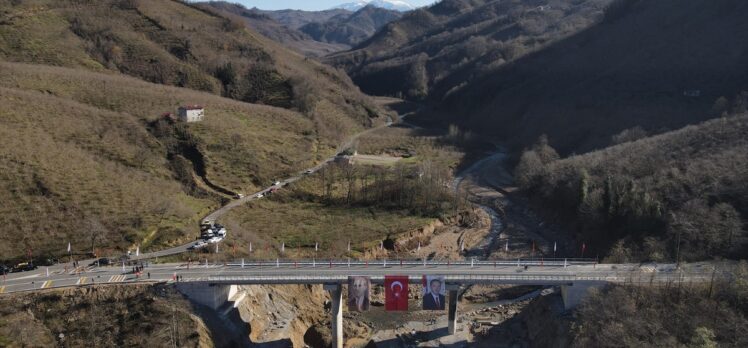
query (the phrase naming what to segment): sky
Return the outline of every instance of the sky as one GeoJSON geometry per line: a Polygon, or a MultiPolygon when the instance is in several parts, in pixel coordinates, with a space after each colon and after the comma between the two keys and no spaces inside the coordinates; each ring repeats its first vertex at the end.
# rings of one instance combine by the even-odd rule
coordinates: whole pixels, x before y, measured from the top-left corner
{"type": "MultiPolygon", "coordinates": [[[[248,8],[256,7],[260,9],[267,10],[294,9],[307,10],[311,11],[320,10],[325,10],[346,3],[352,2],[355,0],[228,0],[226,1],[239,3],[248,8]]],[[[403,0],[414,6],[423,6],[431,4],[435,1],[433,0],[403,0]]]]}

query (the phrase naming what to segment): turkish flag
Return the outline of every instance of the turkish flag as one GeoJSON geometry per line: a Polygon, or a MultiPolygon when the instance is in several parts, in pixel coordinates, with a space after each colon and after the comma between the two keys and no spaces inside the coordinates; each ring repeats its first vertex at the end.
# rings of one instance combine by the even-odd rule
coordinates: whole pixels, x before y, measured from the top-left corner
{"type": "Polygon", "coordinates": [[[409,290],[408,286],[409,280],[408,276],[385,276],[385,309],[388,311],[408,311],[408,298],[409,290]]]}

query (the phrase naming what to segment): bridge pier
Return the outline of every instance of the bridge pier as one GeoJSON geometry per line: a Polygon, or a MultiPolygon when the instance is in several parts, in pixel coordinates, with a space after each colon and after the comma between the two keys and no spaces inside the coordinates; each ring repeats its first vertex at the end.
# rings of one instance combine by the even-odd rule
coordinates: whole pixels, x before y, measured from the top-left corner
{"type": "Polygon", "coordinates": [[[237,285],[223,285],[185,282],[183,283],[177,283],[176,286],[177,290],[186,296],[191,300],[195,302],[206,306],[214,310],[218,309],[226,303],[237,291],[237,285]]]}
{"type": "Polygon", "coordinates": [[[457,315],[456,317],[457,310],[458,296],[458,292],[460,289],[460,285],[447,285],[448,294],[449,298],[448,303],[448,332],[450,335],[454,335],[456,331],[456,324],[457,315]]]}
{"type": "Polygon", "coordinates": [[[565,309],[567,310],[572,309],[579,305],[588,294],[590,289],[595,288],[601,288],[605,286],[606,282],[592,281],[577,281],[570,285],[561,285],[561,293],[565,309]]]}
{"type": "Polygon", "coordinates": [[[342,299],[342,284],[325,284],[323,288],[331,294],[331,312],[332,318],[331,317],[332,348],[343,348],[343,319],[342,310],[343,306],[342,299]]]}

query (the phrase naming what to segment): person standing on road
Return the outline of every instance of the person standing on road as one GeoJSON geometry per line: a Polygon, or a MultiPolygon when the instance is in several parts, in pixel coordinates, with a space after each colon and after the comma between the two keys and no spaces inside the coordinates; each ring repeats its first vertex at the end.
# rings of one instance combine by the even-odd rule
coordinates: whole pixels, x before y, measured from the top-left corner
{"type": "Polygon", "coordinates": [[[147,272],[147,276],[149,280],[151,276],[150,277],[150,272],[147,272]]]}

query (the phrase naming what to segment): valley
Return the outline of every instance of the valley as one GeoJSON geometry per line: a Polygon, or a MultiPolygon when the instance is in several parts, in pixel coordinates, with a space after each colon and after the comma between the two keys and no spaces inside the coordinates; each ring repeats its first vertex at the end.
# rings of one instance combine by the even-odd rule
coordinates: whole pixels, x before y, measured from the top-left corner
{"type": "Polygon", "coordinates": [[[747,4],[739,0],[387,0],[340,2],[147,0],[0,0],[0,237],[0,346],[299,347],[745,347],[748,318],[748,87],[745,44],[747,4]]]}

